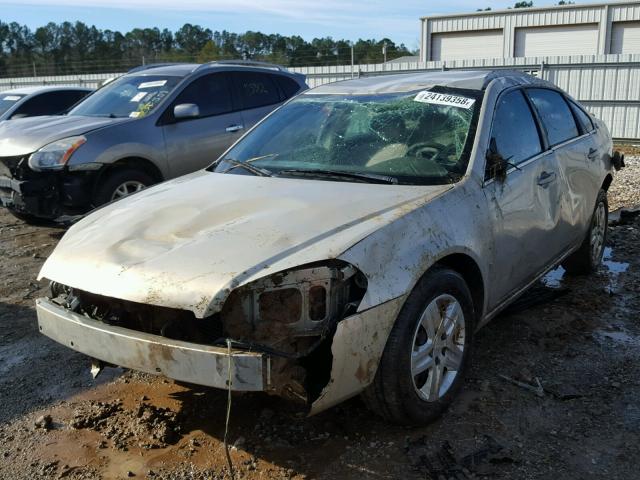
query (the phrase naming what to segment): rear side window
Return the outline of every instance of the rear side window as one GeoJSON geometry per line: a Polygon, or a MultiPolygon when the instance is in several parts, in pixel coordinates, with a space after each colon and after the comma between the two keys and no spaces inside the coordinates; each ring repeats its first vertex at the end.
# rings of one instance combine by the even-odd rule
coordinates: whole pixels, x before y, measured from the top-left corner
{"type": "Polygon", "coordinates": [[[539,115],[547,133],[548,139],[550,146],[554,146],[578,136],[579,132],[573,116],[569,107],[563,96],[556,91],[545,89],[528,89],[527,92],[539,115]]]}
{"type": "Polygon", "coordinates": [[[278,75],[274,77],[279,85],[286,99],[290,98],[299,92],[301,86],[297,82],[292,79],[288,77],[278,75]]]}
{"type": "Polygon", "coordinates": [[[272,75],[250,72],[239,72],[234,75],[242,106],[245,110],[275,104],[281,101],[276,83],[272,79],[272,75]]]}
{"type": "Polygon", "coordinates": [[[223,114],[233,110],[232,100],[229,85],[229,80],[228,75],[219,73],[204,76],[195,80],[180,93],[174,103],[174,105],[191,103],[198,106],[201,117],[223,114]]]}
{"type": "Polygon", "coordinates": [[[16,118],[43,115],[53,115],[65,113],[71,107],[88,94],[88,92],[82,91],[56,91],[40,94],[27,100],[13,113],[12,118],[16,118]]]}
{"type": "Polygon", "coordinates": [[[511,163],[516,165],[525,161],[542,152],[542,147],[538,130],[529,105],[520,89],[501,95],[497,103],[492,130],[492,136],[495,140],[498,151],[502,157],[511,163]]]}
{"type": "Polygon", "coordinates": [[[584,133],[588,133],[594,131],[594,126],[592,121],[589,115],[579,106],[575,103],[570,101],[570,105],[578,121],[581,126],[584,133]]]}

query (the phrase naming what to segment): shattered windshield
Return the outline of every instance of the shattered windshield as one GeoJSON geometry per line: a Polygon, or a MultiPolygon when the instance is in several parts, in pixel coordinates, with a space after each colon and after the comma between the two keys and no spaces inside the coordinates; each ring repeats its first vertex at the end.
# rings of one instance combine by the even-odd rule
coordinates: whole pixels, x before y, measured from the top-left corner
{"type": "Polygon", "coordinates": [[[284,177],[317,178],[342,181],[368,181],[380,183],[417,184],[440,184],[457,182],[466,171],[480,103],[480,92],[454,89],[432,89],[408,93],[365,95],[329,95],[305,94],[288,103],[269,117],[231,150],[215,166],[215,171],[242,174],[266,174],[284,177]]]}
{"type": "Polygon", "coordinates": [[[69,112],[69,115],[119,118],[124,117],[138,118],[143,117],[149,113],[169,94],[182,78],[174,76],[149,75],[131,76],[127,75],[119,78],[109,83],[88,97],[69,112]]]}

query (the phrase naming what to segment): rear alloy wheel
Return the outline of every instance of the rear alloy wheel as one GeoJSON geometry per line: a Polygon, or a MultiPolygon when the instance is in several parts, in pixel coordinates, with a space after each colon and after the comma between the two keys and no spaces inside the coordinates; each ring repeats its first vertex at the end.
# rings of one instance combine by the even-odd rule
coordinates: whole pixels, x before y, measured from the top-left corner
{"type": "Polygon", "coordinates": [[[607,239],[608,217],[608,205],[606,191],[600,190],[591,220],[590,227],[579,249],[567,258],[562,264],[569,274],[588,274],[594,272],[601,263],[607,239]]]}
{"type": "Polygon", "coordinates": [[[407,299],[390,334],[373,383],[362,395],[370,409],[392,422],[413,425],[424,425],[434,420],[449,406],[462,384],[465,371],[470,361],[475,315],[471,294],[461,274],[447,268],[435,267],[421,279],[407,299]]]}
{"type": "Polygon", "coordinates": [[[102,179],[94,197],[94,204],[96,207],[113,201],[119,200],[142,190],[147,187],[156,183],[154,179],[144,171],[128,168],[122,168],[106,174],[105,178],[102,179]]]}

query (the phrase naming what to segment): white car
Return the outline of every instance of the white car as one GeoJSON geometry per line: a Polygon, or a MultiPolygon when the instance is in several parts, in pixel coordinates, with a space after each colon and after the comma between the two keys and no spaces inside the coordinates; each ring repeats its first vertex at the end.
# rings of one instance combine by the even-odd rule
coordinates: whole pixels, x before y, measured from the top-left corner
{"type": "Polygon", "coordinates": [[[53,280],[51,296],[36,301],[40,331],[49,337],[94,358],[98,370],[104,362],[164,375],[181,381],[240,391],[263,391],[304,402],[313,414],[363,392],[370,407],[391,421],[423,425],[447,407],[459,387],[470,358],[474,333],[559,262],[574,274],[592,271],[601,261],[607,230],[606,191],[623,159],[614,152],[607,128],[554,85],[516,72],[443,72],[363,78],[319,87],[299,95],[263,120],[208,169],[170,181],[99,209],[72,227],[45,263],[39,276],[53,280]]]}

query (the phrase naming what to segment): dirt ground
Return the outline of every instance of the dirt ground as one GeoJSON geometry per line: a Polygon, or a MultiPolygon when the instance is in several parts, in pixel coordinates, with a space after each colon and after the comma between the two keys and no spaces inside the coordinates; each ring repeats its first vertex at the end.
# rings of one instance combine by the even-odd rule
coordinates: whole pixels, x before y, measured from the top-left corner
{"type": "MultiPolygon", "coordinates": [[[[462,394],[443,418],[426,428],[402,428],[386,424],[367,411],[359,398],[308,419],[295,408],[276,398],[258,394],[233,396],[229,439],[236,478],[257,479],[386,479],[493,478],[516,479],[638,479],[640,470],[640,216],[611,224],[605,263],[597,274],[585,278],[565,277],[559,268],[546,277],[546,286],[535,287],[517,305],[484,328],[476,337],[476,357],[462,394]]],[[[109,369],[95,381],[91,378],[88,359],[38,334],[33,300],[46,292],[35,280],[39,267],[65,231],[55,228],[26,226],[1,210],[0,215],[0,464],[1,479],[64,478],[152,478],[171,479],[228,478],[223,444],[226,392],[182,386],[165,379],[117,369],[109,369]]],[[[611,203],[615,208],[637,206],[640,186],[640,162],[634,160],[611,188],[611,203]]]]}

